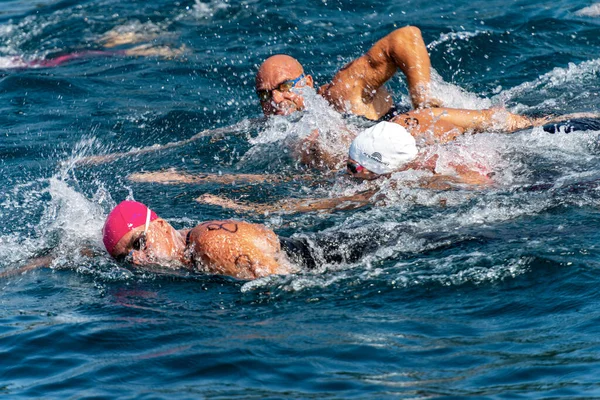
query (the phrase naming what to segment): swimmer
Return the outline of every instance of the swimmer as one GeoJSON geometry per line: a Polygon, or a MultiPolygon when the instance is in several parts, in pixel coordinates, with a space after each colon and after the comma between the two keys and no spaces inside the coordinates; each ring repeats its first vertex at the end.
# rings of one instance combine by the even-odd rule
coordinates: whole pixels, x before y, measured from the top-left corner
{"type": "Polygon", "coordinates": [[[165,45],[158,45],[154,44],[160,36],[158,32],[122,32],[118,27],[107,32],[97,40],[105,48],[101,50],[86,50],[73,52],[54,57],[45,58],[29,59],[22,56],[0,56],[0,69],[50,68],[60,66],[77,59],[86,59],[102,57],[127,56],[136,57],[140,56],[151,57],[159,57],[167,59],[176,58],[182,56],[186,50],[185,46],[175,48],[165,45]],[[133,45],[125,49],[112,49],[116,46],[133,45]],[[139,44],[141,41],[146,43],[139,44]],[[149,44],[152,40],[153,44],[149,44]]]}
{"type": "Polygon", "coordinates": [[[282,250],[279,239],[273,231],[261,225],[238,221],[208,221],[188,230],[178,231],[143,204],[135,201],[123,201],[112,210],[108,216],[103,229],[103,241],[107,251],[114,259],[126,261],[139,268],[144,269],[159,266],[169,269],[184,269],[190,271],[231,276],[240,279],[253,279],[274,274],[287,274],[293,272],[293,267],[282,250]]]}
{"type": "MultiPolygon", "coordinates": [[[[318,91],[338,112],[359,115],[371,120],[385,120],[395,115],[393,98],[383,85],[400,69],[404,73],[413,107],[417,108],[439,106],[439,101],[430,97],[430,59],[419,28],[408,26],[394,31],[375,43],[368,52],[346,65],[336,73],[331,82],[320,87],[318,91]]],[[[273,55],[263,62],[256,75],[255,87],[264,115],[287,115],[305,108],[303,96],[290,89],[304,87],[314,88],[314,82],[311,75],[306,74],[301,64],[289,55],[273,55]]]]}
{"type": "Polygon", "coordinates": [[[126,261],[143,270],[156,271],[156,267],[161,267],[165,270],[183,269],[190,272],[223,275],[244,280],[250,280],[275,274],[280,275],[315,269],[324,264],[353,263],[383,244],[394,242],[397,238],[384,230],[374,232],[368,240],[356,240],[352,234],[331,233],[312,238],[313,246],[304,238],[289,238],[276,235],[274,231],[262,225],[239,221],[228,220],[204,222],[191,229],[178,231],[143,204],[135,201],[123,201],[109,213],[103,229],[103,240],[106,250],[114,259],[126,261]]]}
{"type": "MultiPolygon", "coordinates": [[[[408,136],[412,136],[422,144],[447,143],[466,133],[491,132],[498,132],[509,133],[534,126],[542,125],[549,122],[550,118],[539,118],[535,119],[511,113],[501,108],[494,108],[483,110],[454,109],[438,107],[414,110],[396,116],[391,119],[389,124],[396,124],[405,129],[408,136]]],[[[299,153],[304,163],[308,165],[315,165],[325,162],[329,165],[337,165],[338,168],[347,163],[347,154],[339,154],[318,140],[318,131],[302,142],[302,149],[299,153]]],[[[347,149],[351,147],[358,136],[342,133],[338,136],[347,149]]],[[[365,178],[368,172],[351,174],[358,178],[365,178]]],[[[408,168],[423,169],[424,163],[419,167],[414,163],[408,168]]]]}
{"type": "MultiPolygon", "coordinates": [[[[109,255],[119,262],[126,262],[139,271],[177,276],[199,274],[210,274],[227,276],[243,280],[251,280],[272,275],[285,275],[304,271],[313,272],[333,265],[357,263],[366,256],[371,255],[381,246],[395,246],[403,235],[410,231],[409,227],[394,227],[390,229],[379,226],[362,226],[349,232],[332,231],[291,237],[277,236],[274,231],[262,225],[240,221],[226,220],[204,222],[191,229],[177,230],[145,205],[135,201],[123,201],[110,212],[103,227],[103,243],[109,255]]],[[[0,278],[9,278],[38,268],[51,267],[54,256],[46,256],[34,260],[27,265],[17,269],[0,272],[0,278]]],[[[82,249],[81,254],[87,257],[99,257],[98,253],[91,249],[82,249]]],[[[424,233],[424,239],[431,235],[424,233]]],[[[413,235],[421,235],[413,231],[413,235]]]]}
{"type": "Polygon", "coordinates": [[[436,190],[446,190],[458,185],[475,188],[487,186],[493,183],[491,177],[493,173],[473,169],[457,161],[448,164],[454,171],[453,175],[442,174],[436,170],[438,155],[424,151],[422,145],[447,143],[467,133],[491,132],[508,133],[536,126],[542,127],[545,131],[553,133],[561,129],[566,130],[586,127],[590,129],[600,126],[596,121],[600,115],[593,113],[578,113],[552,117],[532,118],[511,113],[503,109],[470,110],[443,108],[430,108],[411,111],[397,116],[389,122],[383,121],[361,132],[351,143],[346,163],[346,172],[354,179],[372,181],[367,190],[345,196],[319,199],[285,199],[273,204],[259,204],[242,202],[209,194],[204,194],[195,200],[201,203],[209,204],[231,209],[241,212],[257,212],[262,214],[288,212],[332,211],[353,209],[386,201],[385,195],[379,191],[382,179],[387,180],[392,174],[410,169],[428,171],[430,176],[423,177],[416,183],[418,187],[436,190]]]}

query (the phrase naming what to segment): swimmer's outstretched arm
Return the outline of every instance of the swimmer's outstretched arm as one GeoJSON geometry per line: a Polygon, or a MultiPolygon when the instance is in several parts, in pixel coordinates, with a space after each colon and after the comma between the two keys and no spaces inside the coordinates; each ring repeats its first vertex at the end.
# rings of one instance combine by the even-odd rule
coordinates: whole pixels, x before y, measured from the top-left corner
{"type": "Polygon", "coordinates": [[[50,266],[55,257],[53,256],[44,256],[46,257],[41,257],[33,259],[26,265],[12,270],[4,271],[0,274],[0,279],[5,278],[11,277],[23,274],[29,271],[36,269],[50,266]]]}
{"type": "Polygon", "coordinates": [[[415,137],[433,134],[436,139],[442,142],[447,142],[455,139],[466,132],[474,133],[488,131],[503,132],[507,133],[547,123],[546,119],[535,119],[511,113],[504,109],[496,108],[481,110],[474,110],[443,108],[432,108],[430,109],[415,110],[394,117],[391,121],[402,125],[415,137]]]}
{"type": "Polygon", "coordinates": [[[314,178],[313,176],[303,175],[286,176],[270,174],[226,174],[208,173],[196,174],[180,173],[173,170],[168,171],[150,172],[143,172],[130,174],[127,179],[134,182],[147,183],[157,183],[170,185],[183,184],[193,184],[216,183],[224,184],[247,183],[275,183],[288,182],[294,180],[310,180],[314,178]]]}
{"type": "Polygon", "coordinates": [[[194,135],[188,139],[176,142],[170,142],[163,145],[154,145],[125,152],[104,155],[92,156],[82,158],[63,162],[63,164],[84,165],[98,165],[128,157],[136,156],[163,151],[183,146],[206,137],[211,137],[216,140],[224,137],[232,131],[246,125],[249,121],[243,121],[243,122],[226,127],[205,130],[194,135]]]}
{"type": "Polygon", "coordinates": [[[539,118],[534,121],[536,126],[555,123],[567,121],[575,119],[600,119],[600,113],[586,112],[582,112],[578,113],[574,113],[556,116],[557,115],[539,118]]]}
{"type": "MultiPolygon", "coordinates": [[[[25,265],[12,270],[6,271],[0,273],[0,278],[6,278],[15,276],[20,275],[29,271],[41,268],[48,268],[52,266],[52,263],[57,257],[53,255],[44,256],[32,259],[25,265]]],[[[80,255],[91,258],[99,255],[98,252],[90,248],[83,248],[79,250],[80,255]]]]}
{"type": "Polygon", "coordinates": [[[215,205],[241,212],[265,214],[274,213],[295,213],[321,211],[336,211],[356,209],[370,204],[374,201],[373,196],[377,193],[374,191],[366,191],[352,195],[326,199],[286,199],[273,204],[261,204],[236,201],[226,198],[208,194],[202,195],[195,200],[200,203],[215,205]]]}

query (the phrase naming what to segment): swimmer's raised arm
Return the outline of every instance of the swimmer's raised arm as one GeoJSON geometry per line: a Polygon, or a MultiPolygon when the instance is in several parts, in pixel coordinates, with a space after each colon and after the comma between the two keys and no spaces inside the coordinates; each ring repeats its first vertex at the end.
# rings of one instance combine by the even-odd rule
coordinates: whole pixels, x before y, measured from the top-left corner
{"type": "Polygon", "coordinates": [[[393,104],[391,96],[383,86],[396,72],[399,67],[406,77],[409,93],[414,107],[424,107],[432,105],[439,105],[437,101],[430,98],[430,73],[431,66],[429,56],[419,28],[408,26],[395,30],[374,44],[368,52],[344,67],[336,74],[331,83],[322,87],[319,92],[339,111],[351,112],[375,120],[379,119],[393,104]]]}

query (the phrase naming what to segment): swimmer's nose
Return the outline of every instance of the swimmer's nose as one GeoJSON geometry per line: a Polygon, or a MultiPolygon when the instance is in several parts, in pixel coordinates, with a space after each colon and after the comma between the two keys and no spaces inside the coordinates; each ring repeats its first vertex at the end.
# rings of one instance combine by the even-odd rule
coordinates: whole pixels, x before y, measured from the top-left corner
{"type": "Polygon", "coordinates": [[[272,98],[273,102],[277,104],[285,100],[283,93],[278,90],[273,90],[272,94],[272,98]]]}

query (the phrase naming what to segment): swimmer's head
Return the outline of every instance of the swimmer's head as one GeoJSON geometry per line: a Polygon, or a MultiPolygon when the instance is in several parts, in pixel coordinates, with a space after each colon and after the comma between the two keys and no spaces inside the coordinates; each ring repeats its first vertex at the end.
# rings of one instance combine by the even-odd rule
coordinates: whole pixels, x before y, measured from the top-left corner
{"type": "Polygon", "coordinates": [[[263,62],[258,71],[256,77],[256,84],[255,88],[265,115],[287,115],[300,110],[304,110],[304,100],[301,94],[294,92],[292,89],[306,86],[313,87],[314,83],[311,76],[305,74],[302,66],[297,60],[290,56],[284,55],[274,55],[263,62]]]}
{"type": "Polygon", "coordinates": [[[389,122],[381,122],[362,132],[355,138],[350,147],[348,165],[348,172],[354,176],[360,178],[371,179],[400,170],[416,158],[418,151],[415,140],[411,134],[403,127],[397,124],[389,122]]]}
{"type": "Polygon", "coordinates": [[[134,201],[123,201],[114,208],[109,214],[103,228],[103,241],[108,253],[114,256],[114,251],[117,244],[127,233],[138,227],[144,225],[147,227],[147,225],[158,218],[157,214],[152,211],[144,204],[134,201]]]}

